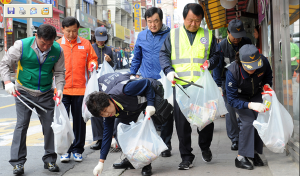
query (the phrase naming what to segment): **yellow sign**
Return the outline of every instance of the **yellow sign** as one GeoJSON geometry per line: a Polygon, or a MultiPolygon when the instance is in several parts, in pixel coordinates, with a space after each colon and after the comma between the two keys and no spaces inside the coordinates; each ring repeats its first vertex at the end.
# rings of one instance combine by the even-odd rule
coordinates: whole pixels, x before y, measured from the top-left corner
{"type": "Polygon", "coordinates": [[[111,12],[112,11],[108,10],[108,23],[111,24],[111,12]]]}
{"type": "Polygon", "coordinates": [[[114,30],[115,36],[116,37],[123,40],[125,39],[125,28],[122,26],[116,23],[115,24],[114,30]]]}
{"type": "Polygon", "coordinates": [[[9,4],[13,1],[11,0],[1,0],[1,3],[4,4],[9,4]]]}
{"type": "Polygon", "coordinates": [[[134,3],[134,18],[135,28],[135,32],[140,32],[142,27],[141,12],[141,3],[134,3]]]}
{"type": "Polygon", "coordinates": [[[130,33],[131,31],[129,29],[125,28],[125,38],[130,39],[130,33]]]}

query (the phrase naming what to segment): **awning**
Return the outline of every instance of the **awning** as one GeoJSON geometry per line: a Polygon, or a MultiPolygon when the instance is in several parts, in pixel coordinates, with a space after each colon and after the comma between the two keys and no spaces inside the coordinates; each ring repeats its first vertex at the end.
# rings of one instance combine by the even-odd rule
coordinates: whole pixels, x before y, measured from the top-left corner
{"type": "Polygon", "coordinates": [[[300,18],[300,14],[299,12],[300,4],[296,5],[289,5],[289,13],[290,21],[290,25],[292,24],[300,18]]]}
{"type": "MultiPolygon", "coordinates": [[[[231,9],[225,9],[225,8],[221,6],[220,0],[205,0],[201,2],[203,4],[201,4],[204,10],[205,17],[209,30],[216,29],[223,27],[227,27],[229,22],[233,19],[235,19],[237,15],[236,12],[236,8],[235,7],[231,9]]],[[[243,11],[245,12],[247,7],[248,1],[249,0],[242,0],[244,1],[239,0],[238,3],[238,9],[237,11],[243,11]]],[[[240,17],[240,14],[238,14],[238,17],[240,17]]]]}

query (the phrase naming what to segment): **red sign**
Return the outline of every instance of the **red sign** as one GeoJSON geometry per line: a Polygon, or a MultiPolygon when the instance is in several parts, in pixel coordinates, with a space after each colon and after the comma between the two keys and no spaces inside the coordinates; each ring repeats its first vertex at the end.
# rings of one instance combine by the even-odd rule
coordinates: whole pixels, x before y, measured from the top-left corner
{"type": "Polygon", "coordinates": [[[174,24],[174,28],[178,28],[180,26],[178,24],[174,24]]]}
{"type": "Polygon", "coordinates": [[[0,5],[0,28],[3,28],[4,26],[4,16],[3,11],[4,13],[3,8],[3,7],[4,6],[0,5]]]}
{"type": "Polygon", "coordinates": [[[177,9],[177,0],[173,0],[174,9],[177,9]]]}
{"type": "Polygon", "coordinates": [[[44,24],[49,24],[55,27],[56,28],[56,32],[58,32],[59,34],[60,30],[60,20],[59,19],[51,18],[44,18],[44,24]]]}

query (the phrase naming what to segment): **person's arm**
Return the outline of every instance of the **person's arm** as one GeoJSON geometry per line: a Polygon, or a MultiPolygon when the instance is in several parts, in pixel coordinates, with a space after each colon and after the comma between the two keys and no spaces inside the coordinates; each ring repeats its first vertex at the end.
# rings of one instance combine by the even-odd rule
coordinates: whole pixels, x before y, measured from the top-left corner
{"type": "Polygon", "coordinates": [[[295,43],[294,45],[295,51],[295,55],[296,59],[299,59],[299,48],[295,43]]]}
{"type": "Polygon", "coordinates": [[[91,64],[91,63],[95,63],[96,67],[97,70],[98,68],[98,58],[96,52],[95,53],[94,49],[90,43],[88,43],[89,45],[88,57],[87,60],[88,58],[87,63],[87,68],[89,68],[91,64]]]}
{"type": "Polygon", "coordinates": [[[11,82],[10,73],[10,69],[14,63],[19,63],[17,62],[21,59],[22,49],[22,42],[21,40],[17,40],[14,44],[14,45],[9,48],[6,54],[5,54],[0,62],[0,72],[2,79],[3,82],[5,83],[9,83],[11,82]]]}
{"type": "Polygon", "coordinates": [[[224,56],[220,48],[220,45],[218,45],[219,49],[220,49],[220,53],[219,62],[218,66],[213,69],[213,78],[216,83],[219,86],[217,87],[221,87],[222,85],[222,80],[221,76],[223,69],[223,63],[222,65],[224,58],[224,56]]]}
{"type": "Polygon", "coordinates": [[[264,74],[265,74],[264,78],[262,82],[263,84],[262,86],[266,85],[264,84],[269,84],[271,88],[272,86],[272,81],[273,77],[272,74],[272,70],[268,60],[263,56],[262,55],[263,63],[266,67],[266,70],[264,74]]]}
{"type": "Polygon", "coordinates": [[[147,105],[150,106],[154,106],[155,97],[155,93],[151,84],[150,80],[146,79],[142,79],[140,80],[132,81],[126,84],[123,89],[123,93],[126,95],[131,96],[145,96],[147,99],[147,105]]]}
{"type": "Polygon", "coordinates": [[[63,91],[63,90],[65,83],[65,70],[66,72],[65,66],[65,62],[63,48],[61,47],[60,46],[61,50],[60,57],[58,61],[54,64],[53,73],[54,78],[55,76],[55,82],[57,90],[59,90],[63,91]]]}
{"type": "Polygon", "coordinates": [[[172,67],[171,62],[171,48],[170,33],[169,33],[165,39],[165,40],[163,44],[159,53],[159,59],[161,67],[165,75],[167,75],[169,72],[174,71],[175,73],[175,69],[172,67]]]}
{"type": "Polygon", "coordinates": [[[226,86],[227,99],[229,104],[233,107],[239,109],[249,109],[248,106],[249,102],[246,102],[239,99],[238,94],[238,84],[237,82],[230,71],[227,71],[226,78],[226,82],[225,86],[226,86]]]}
{"type": "Polygon", "coordinates": [[[107,53],[104,54],[106,58],[105,59],[106,61],[108,56],[109,58],[108,64],[109,63],[111,67],[114,67],[113,57],[112,52],[110,48],[108,48],[107,53]]]}
{"type": "MultiPolygon", "coordinates": [[[[113,133],[114,123],[114,119],[116,118],[108,117],[106,118],[104,118],[103,123],[104,128],[103,131],[103,136],[101,148],[100,155],[100,159],[99,161],[103,163],[106,159],[107,155],[108,155],[111,144],[113,133]]],[[[95,118],[99,118],[97,117],[92,117],[95,118]]]]}
{"type": "Polygon", "coordinates": [[[132,75],[136,75],[136,74],[138,71],[140,67],[142,60],[142,50],[140,46],[139,45],[139,38],[138,38],[136,43],[135,45],[134,52],[134,56],[131,62],[130,73],[132,75]]]}
{"type": "Polygon", "coordinates": [[[207,69],[212,70],[218,66],[220,58],[219,49],[218,44],[214,35],[212,37],[212,41],[210,49],[209,61],[210,65],[209,63],[209,68],[207,69]]]}

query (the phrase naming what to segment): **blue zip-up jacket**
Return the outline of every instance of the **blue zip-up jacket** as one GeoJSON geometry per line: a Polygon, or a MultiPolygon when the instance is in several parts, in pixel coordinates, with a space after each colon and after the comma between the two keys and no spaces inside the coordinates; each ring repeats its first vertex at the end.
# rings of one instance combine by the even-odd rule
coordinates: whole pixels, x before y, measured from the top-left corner
{"type": "Polygon", "coordinates": [[[138,71],[138,69],[141,73],[142,77],[147,78],[160,79],[160,75],[159,74],[161,70],[161,68],[159,60],[159,53],[162,45],[170,31],[170,28],[163,24],[163,25],[160,31],[154,34],[148,29],[148,28],[143,31],[139,33],[135,46],[134,51],[134,57],[132,60],[130,71],[131,74],[135,76],[138,71]]]}

